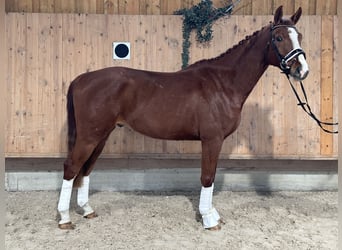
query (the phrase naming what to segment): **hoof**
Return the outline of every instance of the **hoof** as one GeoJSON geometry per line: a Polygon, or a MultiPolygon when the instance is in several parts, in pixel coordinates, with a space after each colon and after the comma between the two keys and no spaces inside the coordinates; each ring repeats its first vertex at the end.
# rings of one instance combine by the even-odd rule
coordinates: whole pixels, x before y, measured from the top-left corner
{"type": "Polygon", "coordinates": [[[66,230],[73,230],[75,229],[75,225],[70,222],[66,223],[60,224],[58,226],[59,229],[66,230]]]}
{"type": "Polygon", "coordinates": [[[221,225],[219,224],[215,226],[210,228],[207,228],[207,230],[212,231],[217,231],[221,230],[221,225]]]}
{"type": "Polygon", "coordinates": [[[215,226],[210,228],[207,228],[207,230],[212,231],[217,231],[221,230],[221,225],[225,225],[225,222],[221,219],[218,220],[218,225],[215,226]]]}
{"type": "Polygon", "coordinates": [[[88,219],[92,219],[98,217],[98,215],[94,212],[93,212],[89,214],[84,216],[84,218],[88,219]]]}

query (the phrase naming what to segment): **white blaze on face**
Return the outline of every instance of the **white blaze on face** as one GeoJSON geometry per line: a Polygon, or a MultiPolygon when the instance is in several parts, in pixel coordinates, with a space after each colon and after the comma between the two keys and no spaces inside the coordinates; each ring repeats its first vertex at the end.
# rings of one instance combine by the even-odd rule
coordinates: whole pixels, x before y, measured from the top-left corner
{"type": "MultiPolygon", "coordinates": [[[[291,27],[289,27],[288,30],[290,39],[291,39],[293,47],[293,49],[301,49],[298,38],[298,34],[295,28],[291,27]]],[[[302,54],[298,56],[298,60],[301,65],[301,69],[300,74],[302,78],[309,70],[309,68],[304,56],[302,54]]]]}

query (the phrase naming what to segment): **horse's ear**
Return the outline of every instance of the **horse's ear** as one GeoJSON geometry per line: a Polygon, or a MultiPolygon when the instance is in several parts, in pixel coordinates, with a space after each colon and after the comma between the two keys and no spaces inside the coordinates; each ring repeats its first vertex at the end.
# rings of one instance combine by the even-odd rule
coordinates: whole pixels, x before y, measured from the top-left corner
{"type": "Polygon", "coordinates": [[[296,12],[291,18],[291,20],[292,20],[294,24],[296,24],[300,18],[302,13],[302,9],[300,6],[299,8],[296,12]]]}
{"type": "Polygon", "coordinates": [[[283,15],[283,6],[279,6],[276,11],[274,17],[274,23],[275,25],[280,23],[282,19],[283,15]]]}

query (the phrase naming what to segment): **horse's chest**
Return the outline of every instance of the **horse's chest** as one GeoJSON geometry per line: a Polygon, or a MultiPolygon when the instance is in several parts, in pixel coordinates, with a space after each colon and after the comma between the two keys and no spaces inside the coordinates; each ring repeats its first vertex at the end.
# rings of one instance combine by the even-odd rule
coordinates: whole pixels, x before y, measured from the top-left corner
{"type": "Polygon", "coordinates": [[[218,100],[210,104],[210,111],[206,114],[209,123],[223,134],[225,137],[229,135],[234,132],[240,123],[241,117],[241,106],[237,105],[236,105],[230,101],[225,99],[221,100],[218,100]]]}

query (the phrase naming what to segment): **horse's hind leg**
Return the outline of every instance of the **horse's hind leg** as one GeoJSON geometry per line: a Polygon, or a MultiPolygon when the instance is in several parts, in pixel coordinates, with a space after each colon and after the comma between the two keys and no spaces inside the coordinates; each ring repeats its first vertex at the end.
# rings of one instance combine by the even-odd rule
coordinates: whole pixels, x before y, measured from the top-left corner
{"type": "Polygon", "coordinates": [[[89,142],[88,144],[81,140],[77,139],[74,147],[64,164],[64,174],[63,181],[58,204],[58,210],[62,219],[59,222],[59,228],[64,229],[73,229],[74,227],[71,222],[69,212],[70,204],[70,200],[73,186],[75,178],[79,173],[82,167],[91,155],[94,150],[95,146],[89,142]]]}
{"type": "Polygon", "coordinates": [[[70,201],[74,179],[69,180],[63,179],[62,188],[61,188],[59,200],[58,205],[58,211],[60,215],[61,218],[59,222],[58,227],[61,229],[74,229],[74,225],[71,222],[69,213],[70,201]]]}
{"type": "Polygon", "coordinates": [[[201,179],[202,187],[200,196],[199,209],[201,215],[203,220],[203,225],[205,229],[216,230],[220,229],[220,223],[223,223],[217,211],[212,205],[213,192],[214,186],[214,182],[218,158],[221,148],[223,141],[219,138],[207,141],[202,141],[202,166],[201,179]]]}
{"type": "Polygon", "coordinates": [[[83,179],[82,186],[79,187],[77,193],[77,203],[83,210],[83,217],[86,218],[90,219],[91,218],[97,217],[97,215],[89,204],[89,183],[90,181],[89,176],[84,176],[83,179]]]}
{"type": "Polygon", "coordinates": [[[89,184],[90,178],[89,176],[92,170],[97,159],[101,153],[105,145],[106,140],[107,138],[100,142],[94,150],[92,154],[85,164],[84,165],[82,170],[84,175],[83,178],[82,185],[78,188],[77,197],[77,204],[82,208],[84,213],[83,214],[84,218],[90,219],[93,218],[97,217],[97,215],[89,204],[89,184]]]}

